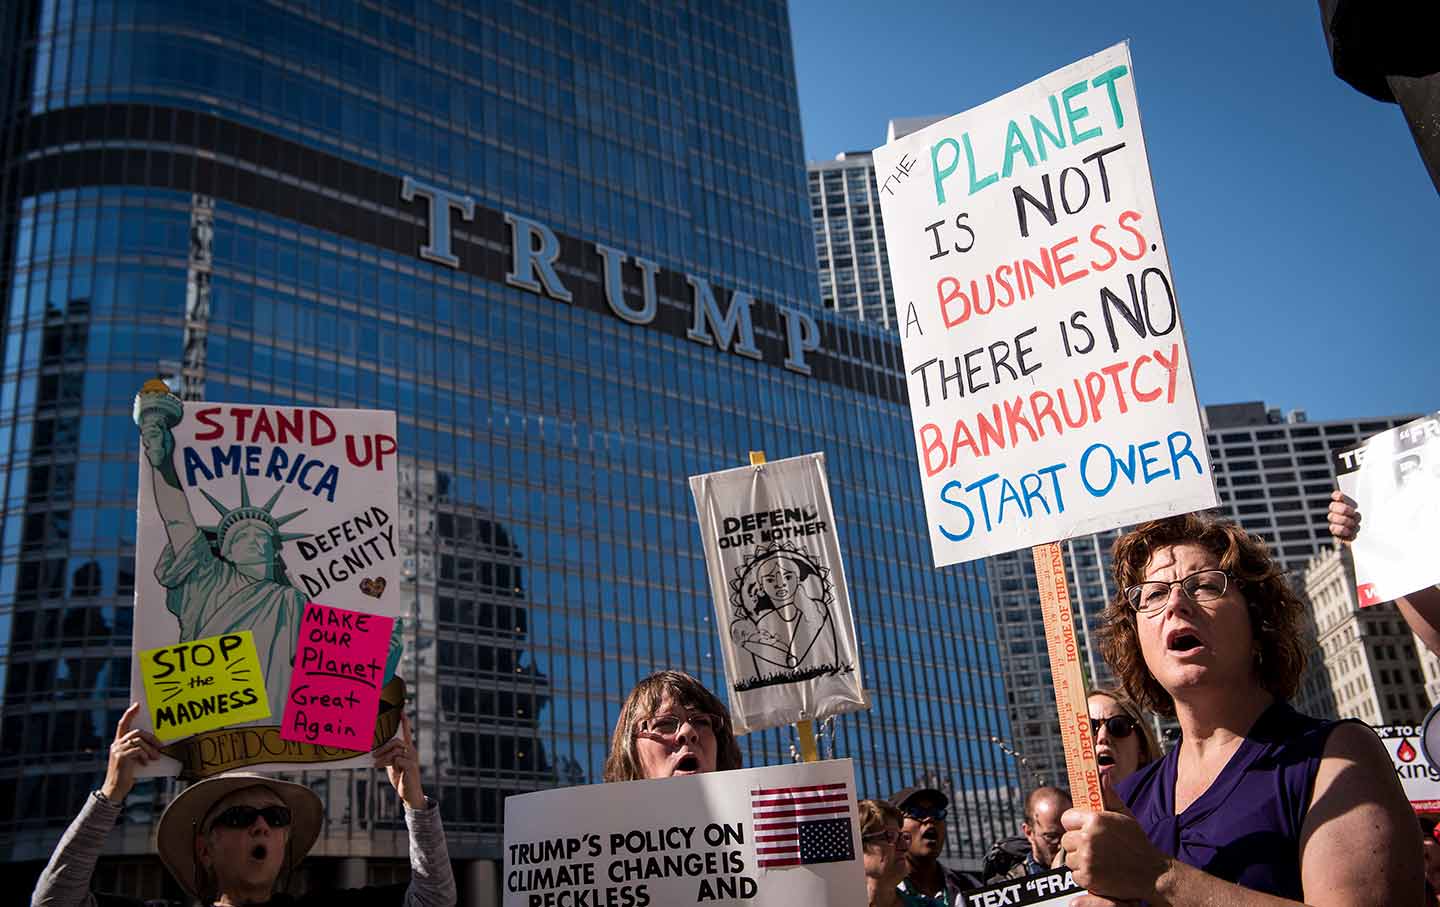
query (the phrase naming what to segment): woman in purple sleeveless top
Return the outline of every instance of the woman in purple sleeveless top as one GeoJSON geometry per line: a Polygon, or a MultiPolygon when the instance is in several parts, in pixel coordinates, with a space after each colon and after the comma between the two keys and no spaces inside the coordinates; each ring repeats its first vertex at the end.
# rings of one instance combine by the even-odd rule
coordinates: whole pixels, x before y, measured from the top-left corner
{"type": "Polygon", "coordinates": [[[1104,812],[1067,811],[1063,844],[1076,880],[1092,893],[1071,903],[1087,907],[1139,901],[1172,907],[1278,905],[1421,907],[1424,873],[1410,809],[1387,755],[1372,731],[1359,722],[1327,722],[1300,715],[1285,703],[1297,688],[1306,660],[1301,605],[1262,543],[1232,523],[1194,514],[1145,523],[1116,542],[1113,558],[1118,597],[1106,607],[1105,657],[1133,699],[1160,714],[1176,716],[1183,736],[1172,752],[1122,782],[1104,812]]]}

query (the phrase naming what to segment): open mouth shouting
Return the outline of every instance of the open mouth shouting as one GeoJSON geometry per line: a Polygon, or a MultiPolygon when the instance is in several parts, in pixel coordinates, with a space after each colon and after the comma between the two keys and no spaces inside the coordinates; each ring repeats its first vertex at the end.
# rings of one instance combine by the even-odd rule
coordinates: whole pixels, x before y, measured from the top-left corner
{"type": "Polygon", "coordinates": [[[701,768],[701,762],[696,754],[689,752],[685,752],[680,754],[674,763],[672,771],[672,775],[688,775],[700,773],[701,768]]]}
{"type": "Polygon", "coordinates": [[[267,844],[263,843],[257,843],[252,848],[249,855],[251,859],[260,862],[264,862],[269,852],[267,844]]]}
{"type": "Polygon", "coordinates": [[[1184,656],[1198,653],[1206,648],[1205,643],[1194,629],[1189,627],[1177,627],[1170,630],[1165,636],[1165,645],[1167,652],[1180,656],[1184,656]]]}

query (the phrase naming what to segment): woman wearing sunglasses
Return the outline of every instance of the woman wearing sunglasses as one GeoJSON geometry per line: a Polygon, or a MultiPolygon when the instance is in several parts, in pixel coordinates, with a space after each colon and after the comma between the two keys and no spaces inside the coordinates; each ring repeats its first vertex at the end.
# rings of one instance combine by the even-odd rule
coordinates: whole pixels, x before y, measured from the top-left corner
{"type": "Polygon", "coordinates": [[[666,778],[673,776],[741,768],[741,758],[727,707],[693,676],[677,671],[661,671],[642,679],[627,696],[613,733],[611,747],[604,766],[605,782],[666,778]]]}
{"type": "Polygon", "coordinates": [[[1193,514],[1146,523],[1117,540],[1113,554],[1117,596],[1107,607],[1103,643],[1105,657],[1132,699],[1160,714],[1177,717],[1181,740],[1171,752],[1119,783],[1104,812],[1065,812],[1063,845],[1076,880],[1092,893],[1071,903],[1091,907],[1135,900],[1178,907],[1207,904],[1251,907],[1290,905],[1419,907],[1424,890],[1413,816],[1386,753],[1370,729],[1359,722],[1324,722],[1299,714],[1285,702],[1297,689],[1306,659],[1302,606],[1262,542],[1231,522],[1193,514]]]}
{"type": "Polygon", "coordinates": [[[922,903],[896,888],[907,875],[909,866],[906,854],[909,846],[909,835],[901,830],[903,818],[900,810],[888,802],[877,800],[863,800],[858,803],[863,849],[863,862],[867,888],[868,907],[909,907],[922,903]]]}
{"type": "Polygon", "coordinates": [[[1138,707],[1120,689],[1106,688],[1092,691],[1087,699],[1091,725],[1101,777],[1112,787],[1160,757],[1160,751],[1154,735],[1138,707]]]}
{"type": "MultiPolygon", "coordinates": [[[[311,890],[296,899],[285,891],[291,873],[317,840],[324,822],[324,804],[308,787],[257,773],[230,772],[192,784],[171,801],[157,825],[157,851],[162,862],[186,892],[206,906],[318,907],[336,903],[337,892],[311,890]]],[[[92,794],[57,846],[32,895],[32,907],[120,907],[139,903],[107,894],[98,899],[88,888],[106,834],[118,818],[123,800],[135,783],[137,769],[160,757],[161,742],[149,732],[129,727],[140,709],[134,703],[119,720],[102,788],[92,794]]],[[[402,803],[410,836],[411,883],[404,885],[350,890],[343,895],[352,907],[450,907],[456,903],[456,891],[438,807],[424,795],[407,717],[402,719],[402,733],[375,751],[375,767],[384,767],[402,803]]]]}

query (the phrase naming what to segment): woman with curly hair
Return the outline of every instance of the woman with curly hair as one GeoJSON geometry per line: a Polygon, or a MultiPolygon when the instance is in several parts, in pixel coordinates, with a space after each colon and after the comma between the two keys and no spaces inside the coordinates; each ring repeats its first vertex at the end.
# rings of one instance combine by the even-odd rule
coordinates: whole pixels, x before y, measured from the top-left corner
{"type": "Polygon", "coordinates": [[[605,782],[651,779],[741,768],[741,758],[730,715],[724,704],[695,678],[680,671],[660,671],[641,680],[627,696],[613,733],[611,747],[603,769],[605,782]]]}
{"type": "Polygon", "coordinates": [[[1183,736],[1171,752],[1118,784],[1114,792],[1130,807],[1126,813],[1114,796],[1099,814],[1071,809],[1063,818],[1068,866],[1092,894],[1073,903],[1094,906],[1129,901],[1171,905],[1379,905],[1420,907],[1423,895],[1423,873],[1414,820],[1384,748],[1365,724],[1316,720],[1298,713],[1286,703],[1298,686],[1306,661],[1302,606],[1262,542],[1231,522],[1192,514],[1145,523],[1116,541],[1113,557],[1117,597],[1108,604],[1102,645],[1106,659],[1133,700],[1152,711],[1177,718],[1183,736]]]}

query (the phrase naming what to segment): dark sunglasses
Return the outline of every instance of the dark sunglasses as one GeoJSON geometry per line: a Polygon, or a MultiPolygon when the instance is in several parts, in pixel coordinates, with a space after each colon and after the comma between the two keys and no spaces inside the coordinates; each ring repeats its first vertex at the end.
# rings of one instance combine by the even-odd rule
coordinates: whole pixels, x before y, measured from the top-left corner
{"type": "Polygon", "coordinates": [[[222,826],[233,829],[245,829],[252,826],[257,817],[263,817],[268,825],[273,828],[283,828],[290,825],[292,816],[288,807],[276,805],[259,807],[237,805],[229,808],[217,815],[211,823],[210,827],[222,826]]]}
{"type": "Polygon", "coordinates": [[[945,821],[949,810],[945,807],[907,807],[902,811],[905,816],[918,821],[933,820],[939,822],[945,821]]]}
{"type": "Polygon", "coordinates": [[[1122,714],[1103,719],[1090,718],[1090,723],[1092,731],[1092,737],[1096,735],[1102,725],[1106,728],[1111,738],[1119,739],[1127,737],[1136,729],[1137,723],[1129,717],[1122,714]]]}

